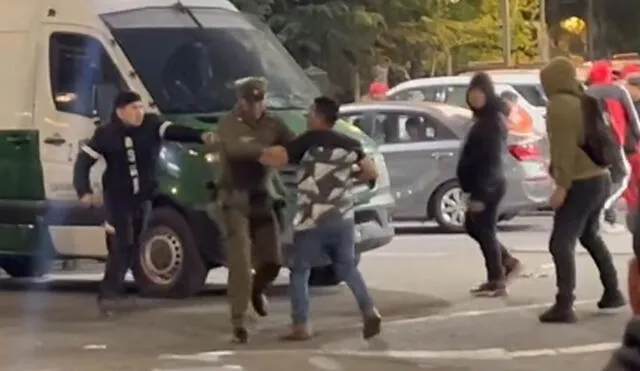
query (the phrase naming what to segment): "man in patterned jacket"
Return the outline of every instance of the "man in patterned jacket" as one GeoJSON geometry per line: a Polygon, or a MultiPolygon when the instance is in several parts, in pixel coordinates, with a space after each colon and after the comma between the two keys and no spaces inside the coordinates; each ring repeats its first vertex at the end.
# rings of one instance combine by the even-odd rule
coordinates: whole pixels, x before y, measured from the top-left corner
{"type": "Polygon", "coordinates": [[[312,262],[325,254],[331,259],[338,277],[346,283],[354,295],[364,319],[363,338],[368,339],[380,333],[381,317],[370,296],[363,278],[356,265],[353,203],[351,189],[354,177],[364,180],[375,180],[378,175],[374,162],[365,155],[358,141],[332,130],[338,115],[339,105],[328,97],[318,97],[310,108],[308,118],[308,131],[282,147],[272,147],[264,151],[259,161],[264,165],[277,167],[288,163],[300,165],[298,187],[298,208],[294,223],[295,231],[292,255],[290,262],[290,294],[293,324],[290,332],[284,335],[282,340],[301,341],[309,339],[312,335],[309,325],[309,302],[308,283],[312,262]]]}

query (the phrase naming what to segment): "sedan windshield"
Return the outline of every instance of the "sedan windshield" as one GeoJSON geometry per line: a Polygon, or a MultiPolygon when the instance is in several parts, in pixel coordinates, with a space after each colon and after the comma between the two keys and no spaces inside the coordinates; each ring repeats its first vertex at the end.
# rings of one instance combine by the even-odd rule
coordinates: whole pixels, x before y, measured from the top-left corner
{"type": "Polygon", "coordinates": [[[267,102],[270,109],[306,109],[318,93],[317,89],[271,32],[237,12],[219,9],[192,9],[196,22],[187,14],[172,8],[149,8],[105,15],[104,19],[160,110],[165,114],[192,113],[216,113],[230,110],[235,104],[234,81],[249,76],[263,76],[268,80],[267,102]]]}

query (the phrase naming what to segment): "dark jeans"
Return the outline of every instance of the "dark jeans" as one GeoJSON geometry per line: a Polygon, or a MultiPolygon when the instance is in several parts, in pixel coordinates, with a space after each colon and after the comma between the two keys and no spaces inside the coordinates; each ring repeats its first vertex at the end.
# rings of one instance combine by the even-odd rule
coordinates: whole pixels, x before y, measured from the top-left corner
{"type": "Polygon", "coordinates": [[[292,322],[298,325],[307,324],[309,319],[309,298],[308,283],[312,262],[325,253],[329,256],[339,280],[344,281],[352,292],[360,310],[364,315],[373,311],[374,305],[365,282],[357,266],[355,253],[354,220],[345,220],[334,223],[306,230],[296,231],[294,237],[294,242],[290,265],[290,297],[292,308],[292,322]]]}
{"type": "Polygon", "coordinates": [[[497,188],[483,200],[475,199],[471,195],[471,200],[483,202],[484,206],[484,210],[476,212],[468,210],[465,216],[465,229],[469,236],[473,238],[480,246],[481,251],[485,261],[485,265],[487,273],[487,281],[492,282],[504,280],[504,260],[509,259],[510,255],[506,249],[500,242],[497,237],[498,207],[505,193],[506,187],[502,185],[497,188]]]}
{"type": "Polygon", "coordinates": [[[146,227],[147,221],[151,208],[151,203],[146,201],[137,205],[125,207],[116,207],[106,204],[105,208],[107,216],[106,225],[107,232],[106,235],[108,252],[103,279],[101,283],[99,297],[102,299],[112,299],[124,295],[124,282],[126,273],[133,264],[135,257],[139,250],[139,238],[146,227]]]}
{"type": "Polygon", "coordinates": [[[573,293],[576,285],[575,247],[577,240],[586,249],[594,261],[599,271],[601,281],[605,289],[610,291],[618,290],[617,273],[607,246],[601,237],[599,230],[600,224],[600,215],[609,196],[611,184],[608,176],[600,176],[589,179],[574,181],[567,194],[564,204],[555,212],[549,247],[555,266],[558,293],[557,298],[562,304],[571,305],[574,299],[573,293]]]}

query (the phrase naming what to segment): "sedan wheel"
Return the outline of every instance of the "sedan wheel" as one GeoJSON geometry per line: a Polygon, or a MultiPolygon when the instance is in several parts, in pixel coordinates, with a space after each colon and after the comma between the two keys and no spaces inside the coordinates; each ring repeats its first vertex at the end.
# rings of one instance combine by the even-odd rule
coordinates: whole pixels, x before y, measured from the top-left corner
{"type": "Polygon", "coordinates": [[[442,186],[434,195],[432,205],[432,215],[440,227],[448,231],[462,231],[464,226],[465,215],[467,208],[464,194],[456,182],[452,182],[442,186]]]}

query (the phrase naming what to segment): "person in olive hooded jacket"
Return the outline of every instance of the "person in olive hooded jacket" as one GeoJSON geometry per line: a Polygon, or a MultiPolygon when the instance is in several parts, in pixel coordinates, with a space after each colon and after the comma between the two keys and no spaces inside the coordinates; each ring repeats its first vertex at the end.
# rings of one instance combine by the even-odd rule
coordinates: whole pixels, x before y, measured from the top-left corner
{"type": "Polygon", "coordinates": [[[576,70],[571,60],[563,57],[559,57],[552,60],[540,73],[542,86],[548,98],[546,124],[550,144],[551,160],[551,175],[555,182],[556,186],[548,202],[555,212],[549,244],[549,249],[554,261],[556,274],[557,290],[555,304],[539,316],[541,322],[575,322],[577,318],[573,308],[576,273],[574,251],[577,240],[587,250],[597,266],[605,292],[598,304],[599,309],[617,308],[625,305],[625,300],[619,289],[617,275],[610,253],[600,234],[600,216],[610,192],[610,177],[607,169],[596,165],[581,148],[585,138],[584,120],[581,102],[585,93],[576,76],[576,70]]]}

